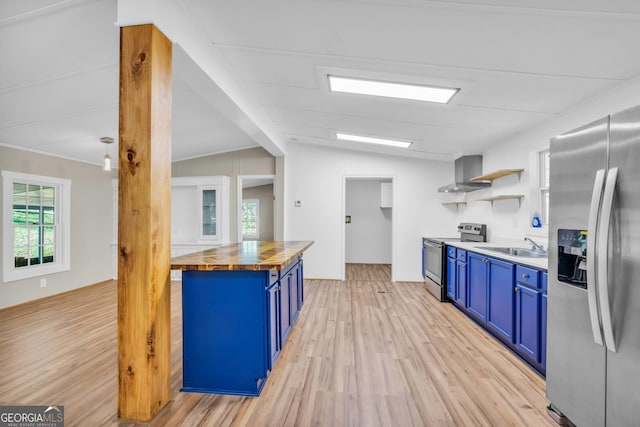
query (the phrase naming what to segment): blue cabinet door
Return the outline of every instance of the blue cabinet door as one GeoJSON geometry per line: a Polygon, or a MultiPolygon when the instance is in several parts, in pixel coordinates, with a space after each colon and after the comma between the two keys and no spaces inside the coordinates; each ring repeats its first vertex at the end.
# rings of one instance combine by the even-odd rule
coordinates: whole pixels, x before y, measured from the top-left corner
{"type": "Polygon", "coordinates": [[[456,300],[456,285],[457,263],[455,258],[447,258],[447,278],[446,282],[447,288],[447,295],[452,301],[456,300]]]}
{"type": "Polygon", "coordinates": [[[488,306],[487,325],[496,333],[500,335],[509,342],[514,342],[514,265],[508,262],[497,260],[492,258],[488,258],[488,306]]]}
{"type": "Polygon", "coordinates": [[[280,322],[281,346],[284,346],[284,343],[290,331],[291,326],[290,307],[290,272],[282,276],[280,280],[280,322]]]}
{"type": "Polygon", "coordinates": [[[547,317],[547,279],[548,273],[543,272],[541,276],[541,288],[543,289],[541,297],[540,318],[540,362],[542,367],[546,369],[546,355],[547,317]]]}
{"type": "Polygon", "coordinates": [[[469,252],[468,257],[467,265],[468,269],[468,283],[467,306],[470,312],[479,318],[483,323],[486,319],[487,301],[487,258],[479,254],[469,252]]]}
{"type": "Polygon", "coordinates": [[[456,272],[457,270],[456,279],[456,301],[460,306],[466,307],[467,295],[467,266],[466,262],[456,261],[456,272]]]}
{"type": "Polygon", "coordinates": [[[290,312],[291,324],[293,324],[297,318],[298,314],[299,300],[298,291],[299,293],[298,276],[298,272],[297,268],[293,268],[289,274],[290,303],[290,312]]]}
{"type": "Polygon", "coordinates": [[[536,362],[540,362],[540,327],[539,323],[540,299],[540,291],[536,290],[517,284],[515,288],[516,312],[516,322],[515,345],[519,351],[536,362]]]}
{"type": "Polygon", "coordinates": [[[279,314],[279,299],[278,281],[267,290],[268,309],[267,313],[268,317],[269,356],[269,370],[272,370],[276,360],[279,354],[280,348],[279,314]]]}

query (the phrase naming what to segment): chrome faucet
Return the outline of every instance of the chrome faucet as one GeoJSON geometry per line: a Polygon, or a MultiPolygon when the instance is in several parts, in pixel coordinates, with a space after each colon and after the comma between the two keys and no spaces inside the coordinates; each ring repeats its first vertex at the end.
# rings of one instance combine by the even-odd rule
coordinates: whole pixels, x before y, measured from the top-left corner
{"type": "Polygon", "coordinates": [[[535,242],[530,238],[528,237],[524,237],[524,240],[527,241],[532,244],[533,248],[532,249],[533,251],[542,252],[542,253],[546,252],[543,246],[540,245],[535,242]]]}

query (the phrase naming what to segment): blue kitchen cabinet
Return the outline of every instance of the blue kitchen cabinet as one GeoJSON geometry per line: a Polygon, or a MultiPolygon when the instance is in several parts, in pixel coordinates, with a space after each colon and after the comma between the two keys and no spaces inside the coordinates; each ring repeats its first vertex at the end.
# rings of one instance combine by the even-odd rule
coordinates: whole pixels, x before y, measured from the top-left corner
{"type": "MultiPolygon", "coordinates": [[[[447,257],[447,276],[446,280],[447,288],[447,295],[451,301],[455,301],[456,297],[456,285],[457,265],[457,261],[455,257],[447,257]]],[[[455,247],[454,249],[454,255],[455,253],[455,247]]]]}
{"type": "Polygon", "coordinates": [[[456,296],[455,300],[461,307],[466,307],[467,299],[467,252],[461,249],[457,249],[456,268],[456,281],[455,288],[456,296]]]}
{"type": "Polygon", "coordinates": [[[453,252],[448,252],[448,265],[447,293],[457,307],[492,334],[541,373],[545,374],[546,362],[546,345],[547,273],[543,271],[476,253],[453,248],[453,252]],[[462,264],[466,266],[466,272],[461,268],[462,264]]]}
{"type": "Polygon", "coordinates": [[[279,311],[280,299],[279,282],[273,284],[267,289],[268,307],[268,326],[269,348],[269,365],[268,369],[272,370],[281,348],[280,344],[279,311]]]}
{"type": "Polygon", "coordinates": [[[497,334],[504,340],[508,342],[513,342],[514,333],[514,271],[515,267],[512,263],[491,258],[488,258],[488,273],[487,286],[488,290],[487,325],[493,332],[497,334]]]}
{"type": "Polygon", "coordinates": [[[183,270],[182,292],[183,311],[183,391],[190,392],[259,396],[268,374],[272,369],[303,303],[304,296],[302,258],[298,259],[282,270],[260,271],[243,270],[225,271],[221,270],[209,271],[183,270]]]}
{"type": "Polygon", "coordinates": [[[515,314],[516,325],[515,344],[518,351],[524,356],[528,358],[534,363],[540,364],[541,360],[540,356],[541,330],[541,294],[539,278],[539,271],[522,266],[517,266],[516,270],[515,303],[516,307],[515,314]]]}
{"type": "Polygon", "coordinates": [[[487,282],[488,262],[487,257],[473,252],[469,252],[467,261],[468,269],[468,283],[467,306],[468,310],[482,322],[486,321],[487,299],[487,282]]]}
{"type": "Polygon", "coordinates": [[[543,369],[546,370],[546,353],[547,347],[546,343],[547,331],[547,288],[548,272],[542,272],[540,278],[540,287],[542,290],[541,300],[540,315],[540,333],[541,337],[540,346],[540,362],[543,369]]]}
{"type": "Polygon", "coordinates": [[[183,391],[192,392],[249,395],[258,396],[266,379],[269,366],[268,326],[267,301],[269,282],[268,272],[244,271],[208,271],[186,270],[183,274],[182,290],[183,310],[183,391]]]}

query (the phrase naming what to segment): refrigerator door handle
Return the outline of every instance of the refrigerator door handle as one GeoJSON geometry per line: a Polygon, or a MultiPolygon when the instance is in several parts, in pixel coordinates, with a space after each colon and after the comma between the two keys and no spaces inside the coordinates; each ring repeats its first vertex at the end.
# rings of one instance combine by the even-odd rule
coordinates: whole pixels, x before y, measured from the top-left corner
{"type": "Polygon", "coordinates": [[[598,287],[598,297],[600,304],[600,309],[605,343],[608,350],[616,353],[616,346],[613,332],[612,319],[609,299],[608,268],[608,250],[609,232],[613,206],[613,201],[619,168],[610,168],[607,175],[602,204],[600,228],[597,237],[598,257],[597,261],[598,287]]]}
{"type": "Polygon", "coordinates": [[[596,242],[598,216],[603,189],[605,176],[605,169],[601,169],[596,172],[589,213],[587,236],[587,289],[588,303],[592,332],[595,343],[603,346],[602,330],[601,330],[597,298],[596,256],[597,240],[596,242]]]}

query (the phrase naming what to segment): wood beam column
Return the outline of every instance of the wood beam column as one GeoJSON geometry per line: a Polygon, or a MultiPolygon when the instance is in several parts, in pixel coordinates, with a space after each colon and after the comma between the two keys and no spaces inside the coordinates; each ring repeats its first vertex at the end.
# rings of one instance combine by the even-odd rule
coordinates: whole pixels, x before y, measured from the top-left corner
{"type": "Polygon", "coordinates": [[[171,89],[172,42],[154,26],[149,24],[121,28],[120,41],[119,160],[118,235],[118,350],[119,374],[118,417],[149,422],[171,399],[170,281],[171,145],[172,94],[171,89]]]}

